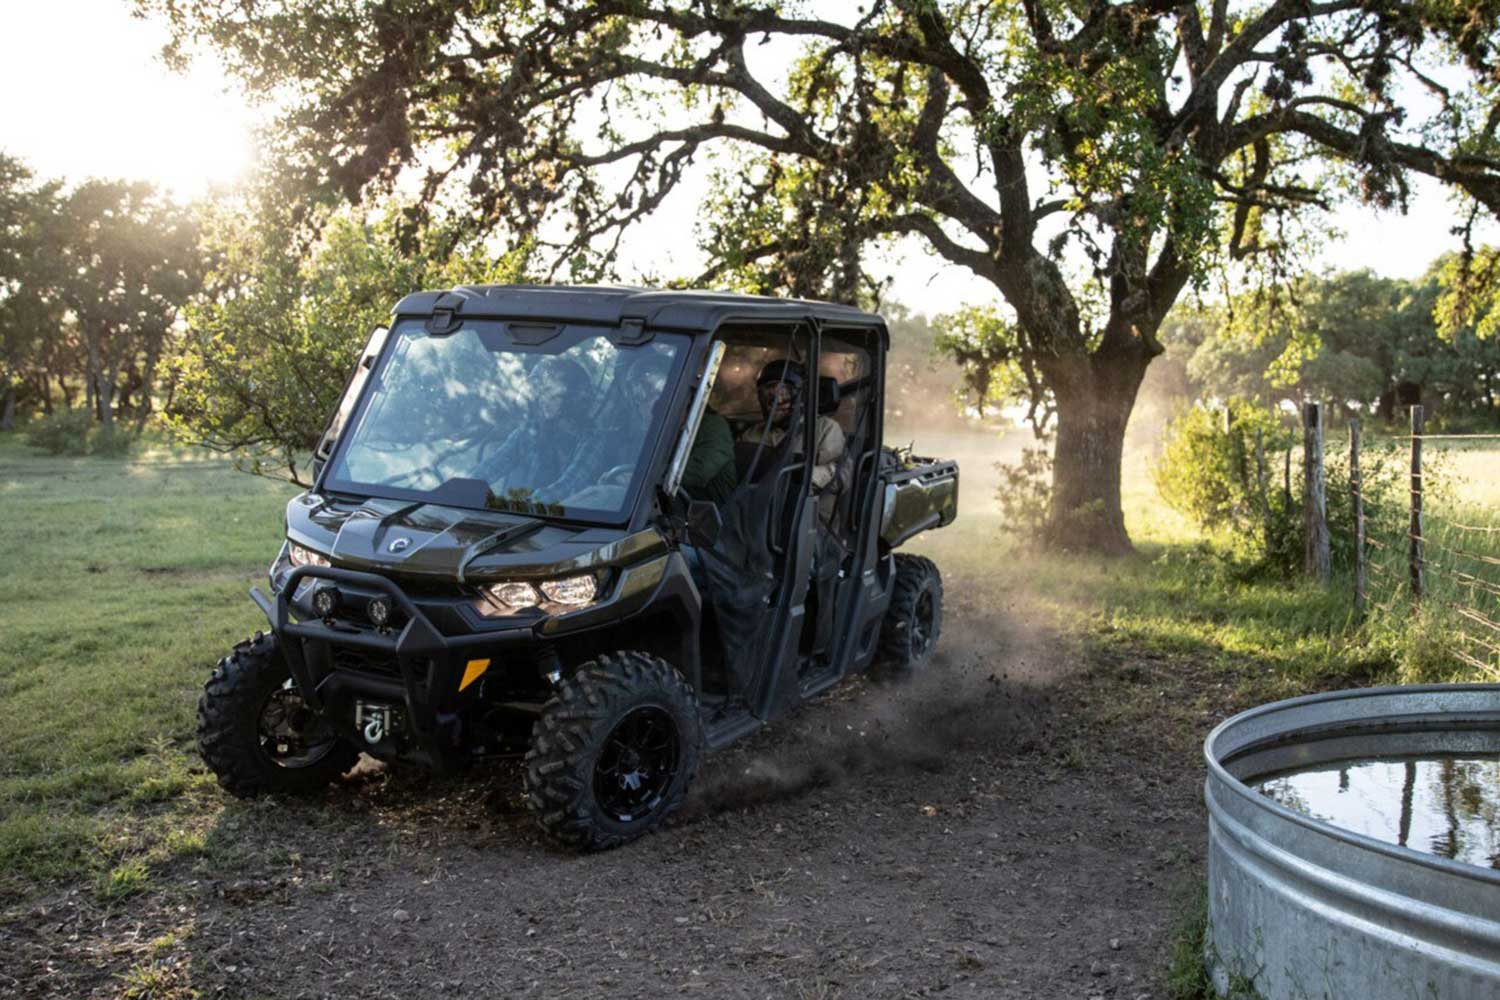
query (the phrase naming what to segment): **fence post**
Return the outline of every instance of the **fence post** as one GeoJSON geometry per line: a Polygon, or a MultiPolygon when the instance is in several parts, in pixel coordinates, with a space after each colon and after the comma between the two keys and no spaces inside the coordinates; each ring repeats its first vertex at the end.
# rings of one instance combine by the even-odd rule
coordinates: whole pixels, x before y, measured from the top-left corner
{"type": "Polygon", "coordinates": [[[1292,505],[1291,469],[1292,457],[1292,449],[1289,445],[1284,456],[1283,497],[1283,509],[1289,513],[1292,505]]]}
{"type": "Polygon", "coordinates": [[[1326,584],[1330,575],[1330,547],[1326,516],[1326,500],[1323,458],[1323,422],[1321,404],[1307,401],[1304,405],[1304,459],[1305,573],[1326,584]]]}
{"type": "Polygon", "coordinates": [[[1354,417],[1349,424],[1350,446],[1350,488],[1353,514],[1354,572],[1354,614],[1356,622],[1364,621],[1366,607],[1366,566],[1365,517],[1362,492],[1362,480],[1360,466],[1360,420],[1354,417]]]}
{"type": "Polygon", "coordinates": [[[1258,502],[1263,525],[1265,554],[1270,558],[1273,541],[1273,522],[1268,492],[1267,471],[1264,449],[1264,430],[1257,430],[1255,445],[1258,502]]]}
{"type": "Polygon", "coordinates": [[[1421,601],[1425,592],[1425,574],[1423,512],[1422,438],[1424,428],[1424,408],[1420,405],[1413,405],[1410,412],[1411,428],[1410,495],[1409,566],[1413,601],[1421,601]]]}

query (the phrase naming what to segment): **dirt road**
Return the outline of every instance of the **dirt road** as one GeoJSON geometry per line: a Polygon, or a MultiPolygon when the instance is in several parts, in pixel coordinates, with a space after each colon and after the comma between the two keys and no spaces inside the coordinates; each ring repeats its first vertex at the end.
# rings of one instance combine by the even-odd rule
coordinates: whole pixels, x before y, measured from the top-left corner
{"type": "Polygon", "coordinates": [[[662,832],[626,849],[583,858],[558,852],[538,840],[520,803],[518,770],[504,764],[451,780],[376,769],[347,780],[320,802],[235,804],[223,810],[198,860],[152,874],[150,893],[104,906],[84,886],[63,890],[0,925],[6,961],[0,987],[23,996],[382,997],[436,996],[653,997],[682,993],[716,997],[1158,997],[1166,933],[1203,841],[1198,769],[1190,749],[1144,727],[1105,721],[1132,683],[1081,659],[1019,609],[965,603],[962,577],[950,581],[949,623],[940,657],[920,682],[895,689],[854,682],[791,719],[710,760],[684,813],[662,832]]]}

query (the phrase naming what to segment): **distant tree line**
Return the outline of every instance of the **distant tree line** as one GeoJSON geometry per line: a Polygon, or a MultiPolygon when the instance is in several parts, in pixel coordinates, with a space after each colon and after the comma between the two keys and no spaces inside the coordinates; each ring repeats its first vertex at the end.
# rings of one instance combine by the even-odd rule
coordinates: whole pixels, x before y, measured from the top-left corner
{"type": "Polygon", "coordinates": [[[20,160],[0,153],[0,428],[13,428],[18,411],[34,408],[50,415],[56,407],[84,407],[107,434],[123,419],[139,432],[153,410],[163,361],[170,351],[184,305],[200,286],[204,265],[194,210],[177,204],[147,183],[90,179],[70,188],[55,180],[42,181],[20,160]]]}
{"type": "MultiPolygon", "coordinates": [[[[1181,366],[1188,394],[1220,400],[1247,399],[1271,405],[1308,399],[1324,401],[1344,416],[1372,415],[1390,423],[1418,403],[1449,421],[1460,419],[1490,424],[1500,421],[1500,337],[1482,336],[1479,323],[1456,321],[1439,307],[1445,300],[1444,274],[1454,266],[1452,258],[1442,258],[1416,280],[1391,279],[1362,270],[1297,279],[1280,295],[1247,296],[1231,303],[1176,310],[1162,331],[1170,362],[1181,366]]],[[[1471,318],[1490,322],[1487,312],[1471,318]]]]}

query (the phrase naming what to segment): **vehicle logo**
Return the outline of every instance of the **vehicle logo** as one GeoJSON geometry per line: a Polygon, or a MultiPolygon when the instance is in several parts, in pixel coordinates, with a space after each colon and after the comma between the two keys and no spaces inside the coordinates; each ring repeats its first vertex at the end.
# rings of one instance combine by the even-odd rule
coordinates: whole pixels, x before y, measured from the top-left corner
{"type": "Polygon", "coordinates": [[[389,553],[399,553],[407,549],[411,545],[411,540],[406,537],[398,537],[389,544],[388,549],[389,553]]]}

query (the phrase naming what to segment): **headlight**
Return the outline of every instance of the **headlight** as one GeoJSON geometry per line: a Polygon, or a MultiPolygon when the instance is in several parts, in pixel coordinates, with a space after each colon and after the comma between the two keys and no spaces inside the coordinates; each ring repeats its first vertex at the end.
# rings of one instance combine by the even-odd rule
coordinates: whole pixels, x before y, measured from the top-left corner
{"type": "Polygon", "coordinates": [[[542,601],[536,590],[529,584],[521,582],[508,582],[484,587],[484,592],[497,604],[508,610],[519,610],[537,605],[542,601]]]}
{"type": "Polygon", "coordinates": [[[593,602],[597,594],[597,583],[593,575],[583,575],[542,583],[539,587],[543,595],[551,602],[567,606],[582,606],[593,602]]]}
{"type": "Polygon", "coordinates": [[[598,581],[592,573],[535,584],[518,581],[493,584],[481,588],[484,600],[476,603],[476,608],[487,617],[504,616],[535,607],[545,612],[562,614],[594,603],[599,593],[598,581]]]}
{"type": "Polygon", "coordinates": [[[300,567],[308,565],[323,567],[331,566],[330,560],[326,557],[303,546],[296,543],[289,543],[288,550],[289,561],[293,567],[300,567]]]}

